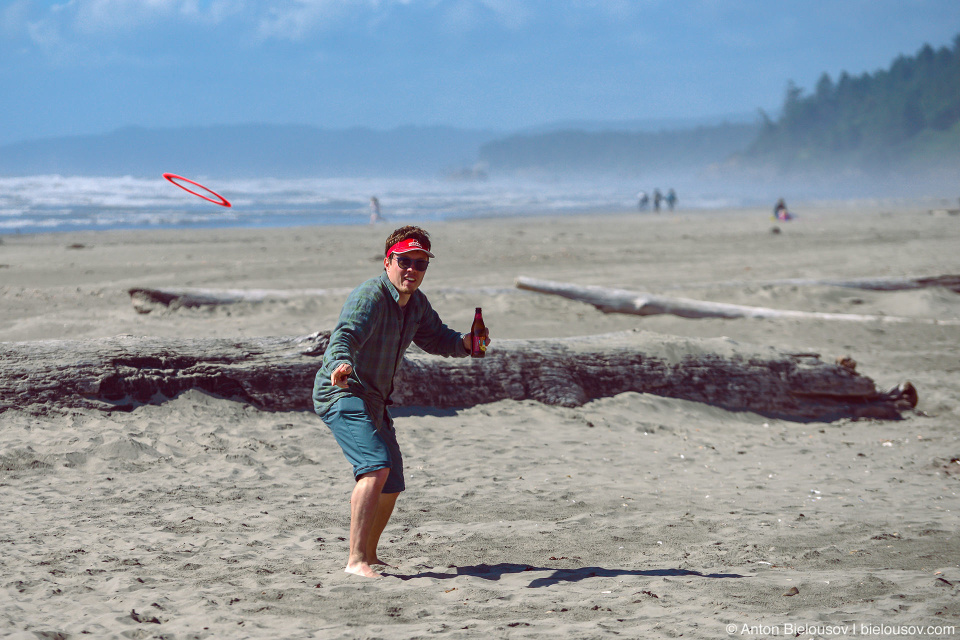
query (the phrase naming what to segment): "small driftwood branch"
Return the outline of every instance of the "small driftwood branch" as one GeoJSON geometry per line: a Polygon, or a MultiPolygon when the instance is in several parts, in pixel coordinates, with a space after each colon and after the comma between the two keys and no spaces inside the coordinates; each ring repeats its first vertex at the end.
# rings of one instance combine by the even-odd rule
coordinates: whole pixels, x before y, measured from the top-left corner
{"type": "MultiPolygon", "coordinates": [[[[346,288],[322,289],[227,289],[205,288],[155,288],[135,287],[127,290],[134,308],[140,313],[146,314],[161,308],[171,309],[209,307],[242,303],[255,303],[327,296],[337,296],[345,299],[352,289],[346,288]]],[[[515,292],[515,289],[479,288],[470,289],[462,288],[442,288],[432,290],[439,293],[464,293],[488,295],[495,295],[515,292]]]]}
{"type": "Polygon", "coordinates": [[[881,291],[913,290],[937,287],[949,289],[960,294],[960,275],[940,275],[937,276],[897,277],[879,278],[881,277],[840,280],[787,280],[782,282],[789,284],[810,284],[815,285],[820,284],[848,288],[881,291]]]}
{"type": "MultiPolygon", "coordinates": [[[[533,400],[552,405],[579,406],[593,399],[634,391],[707,403],[731,410],[741,410],[794,420],[831,420],[843,417],[898,418],[901,411],[917,404],[916,392],[908,382],[888,392],[879,392],[872,380],[857,373],[851,360],[836,364],[823,363],[817,354],[792,354],[742,345],[726,339],[690,340],[643,332],[627,332],[588,337],[545,340],[498,340],[485,359],[449,359],[409,351],[395,381],[394,403],[403,406],[464,407],[506,399],[533,400]]],[[[249,403],[264,410],[310,410],[314,378],[330,336],[323,332],[308,336],[230,339],[182,339],[122,337],[77,341],[5,342],[0,350],[0,412],[16,408],[38,413],[73,407],[128,411],[144,403],[159,403],[191,388],[249,403]]]]}
{"type": "Polygon", "coordinates": [[[697,284],[693,285],[678,285],[677,288],[703,287],[708,288],[726,287],[765,286],[815,286],[819,285],[875,291],[891,291],[914,290],[937,287],[944,288],[960,293],[960,275],[940,275],[938,276],[885,277],[854,278],[850,279],[786,279],[763,281],[748,281],[744,280],[697,284]]]}
{"type": "Polygon", "coordinates": [[[670,314],[688,318],[752,318],[756,319],[787,318],[867,322],[882,322],[960,325],[960,320],[943,320],[872,315],[825,313],[775,309],[705,301],[611,288],[578,285],[521,277],[517,277],[516,286],[521,289],[556,295],[590,304],[607,313],[624,313],[640,315],[670,314]]]}

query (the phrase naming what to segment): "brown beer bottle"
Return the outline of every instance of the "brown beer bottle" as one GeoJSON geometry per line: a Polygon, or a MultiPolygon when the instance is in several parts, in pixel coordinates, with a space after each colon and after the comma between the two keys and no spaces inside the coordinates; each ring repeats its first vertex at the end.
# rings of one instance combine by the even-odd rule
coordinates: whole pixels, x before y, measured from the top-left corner
{"type": "Polygon", "coordinates": [[[481,308],[477,307],[475,311],[475,317],[471,329],[471,342],[472,346],[471,351],[471,357],[476,358],[481,358],[485,357],[486,346],[484,342],[485,340],[483,333],[485,326],[483,321],[481,308]]]}

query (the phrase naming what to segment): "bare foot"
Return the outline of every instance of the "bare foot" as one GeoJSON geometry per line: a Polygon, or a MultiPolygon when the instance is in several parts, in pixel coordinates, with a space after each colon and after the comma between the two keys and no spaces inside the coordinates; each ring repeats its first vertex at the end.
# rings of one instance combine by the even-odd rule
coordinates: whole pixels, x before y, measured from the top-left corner
{"type": "Polygon", "coordinates": [[[347,573],[370,578],[382,578],[383,575],[373,570],[368,563],[363,562],[355,565],[349,565],[343,570],[347,573]]]}
{"type": "Polygon", "coordinates": [[[380,558],[376,558],[368,563],[371,565],[381,565],[395,569],[400,568],[396,565],[392,565],[379,559],[380,558]]]}

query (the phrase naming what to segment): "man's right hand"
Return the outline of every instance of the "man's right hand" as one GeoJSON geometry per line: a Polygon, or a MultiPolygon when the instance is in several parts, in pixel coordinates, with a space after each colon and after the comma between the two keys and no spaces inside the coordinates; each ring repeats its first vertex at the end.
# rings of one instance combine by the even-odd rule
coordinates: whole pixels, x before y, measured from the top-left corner
{"type": "Polygon", "coordinates": [[[331,374],[331,383],[335,386],[345,389],[348,389],[348,377],[352,372],[353,370],[351,365],[347,363],[341,363],[331,374]]]}

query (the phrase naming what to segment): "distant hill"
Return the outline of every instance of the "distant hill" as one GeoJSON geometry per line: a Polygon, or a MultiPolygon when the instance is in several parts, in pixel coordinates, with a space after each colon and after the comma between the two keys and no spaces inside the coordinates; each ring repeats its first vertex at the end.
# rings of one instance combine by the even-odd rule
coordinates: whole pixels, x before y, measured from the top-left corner
{"type": "Polygon", "coordinates": [[[782,174],[857,172],[876,176],[903,172],[928,174],[940,172],[945,176],[960,169],[960,38],[958,34],[951,48],[924,46],[915,56],[897,56],[888,69],[853,77],[843,72],[835,83],[826,73],[822,75],[811,95],[791,83],[788,88],[781,115],[777,120],[767,118],[755,141],[730,164],[746,167],[765,167],[782,174]]]}
{"type": "Polygon", "coordinates": [[[562,131],[607,132],[654,133],[672,131],[690,130],[702,127],[712,127],[727,124],[751,124],[757,122],[757,112],[740,113],[698,117],[649,118],[620,120],[571,120],[552,122],[522,129],[514,133],[518,135],[532,135],[562,131]]]}
{"type": "MultiPolygon", "coordinates": [[[[209,177],[249,177],[436,176],[463,179],[483,178],[487,173],[616,173],[629,175],[698,170],[744,149],[757,134],[757,124],[726,124],[650,132],[603,130],[605,126],[626,126],[626,123],[581,122],[582,129],[552,129],[563,125],[545,125],[541,131],[505,136],[490,131],[435,127],[404,127],[386,131],[367,129],[325,130],[307,126],[263,125],[216,126],[163,129],[128,127],[105,134],[33,140],[0,146],[0,175],[15,176],[43,174],[153,176],[166,172],[209,177]]],[[[654,121],[635,121],[635,126],[653,126],[654,121]]]]}
{"type": "Polygon", "coordinates": [[[489,172],[606,174],[613,173],[631,176],[676,173],[694,174],[746,148],[756,137],[760,125],[747,123],[726,124],[655,132],[566,130],[514,135],[486,143],[480,149],[480,160],[489,166],[489,172]]]}
{"type": "Polygon", "coordinates": [[[403,127],[385,131],[362,128],[327,130],[306,126],[284,125],[237,125],[162,129],[127,127],[107,134],[34,140],[0,146],[0,175],[15,176],[43,174],[155,176],[165,172],[214,177],[248,177],[431,176],[460,172],[476,163],[478,147],[497,136],[494,132],[443,127],[403,127]]]}

